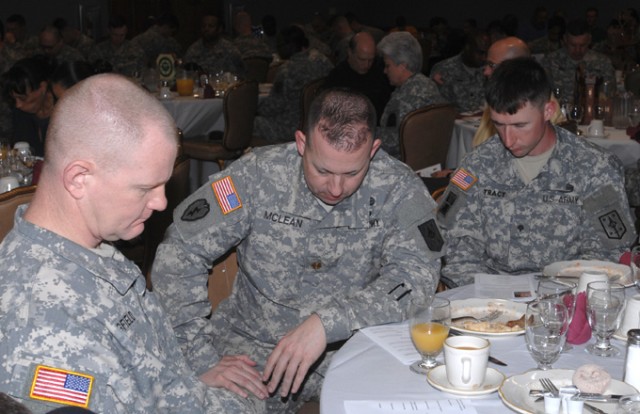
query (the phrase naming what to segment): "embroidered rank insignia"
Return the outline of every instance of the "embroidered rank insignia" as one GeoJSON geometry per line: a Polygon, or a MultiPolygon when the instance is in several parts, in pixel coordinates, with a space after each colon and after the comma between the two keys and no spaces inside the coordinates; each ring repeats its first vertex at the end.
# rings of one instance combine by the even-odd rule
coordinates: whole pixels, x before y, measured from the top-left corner
{"type": "Polygon", "coordinates": [[[90,375],[39,365],[37,365],[31,387],[30,397],[37,400],[49,401],[62,404],[83,407],[88,407],[94,378],[90,375]]]}
{"type": "Polygon", "coordinates": [[[210,209],[209,204],[206,199],[198,199],[193,202],[186,208],[181,217],[182,221],[196,221],[204,217],[209,213],[210,209]]]}
{"type": "Polygon", "coordinates": [[[241,201],[237,193],[231,177],[229,176],[212,183],[213,190],[222,212],[225,215],[233,211],[242,207],[241,201]]]}
{"type": "Polygon", "coordinates": [[[477,180],[477,178],[469,173],[465,169],[461,168],[456,171],[456,172],[452,178],[451,177],[451,182],[464,191],[466,191],[474,185],[477,180]]]}
{"type": "Polygon", "coordinates": [[[619,240],[623,237],[627,230],[623,220],[617,211],[613,210],[603,215],[598,218],[601,225],[606,234],[609,239],[615,239],[619,240]]]}

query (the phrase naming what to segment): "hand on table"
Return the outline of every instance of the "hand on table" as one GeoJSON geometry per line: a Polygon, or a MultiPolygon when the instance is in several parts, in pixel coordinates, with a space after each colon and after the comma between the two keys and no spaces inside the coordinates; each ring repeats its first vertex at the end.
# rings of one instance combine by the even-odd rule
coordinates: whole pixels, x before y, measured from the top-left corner
{"type": "Polygon", "coordinates": [[[317,315],[313,314],[300,325],[286,334],[279,342],[268,358],[263,375],[263,381],[268,381],[267,388],[270,393],[274,392],[281,380],[280,395],[285,398],[289,393],[297,393],[310,367],[320,356],[326,348],[326,335],[321,320],[317,315]]]}
{"type": "Polygon", "coordinates": [[[198,378],[207,385],[212,387],[228,389],[244,398],[248,397],[247,390],[261,399],[264,399],[268,397],[267,387],[263,383],[259,372],[253,367],[257,364],[245,355],[226,355],[213,367],[198,378]]]}

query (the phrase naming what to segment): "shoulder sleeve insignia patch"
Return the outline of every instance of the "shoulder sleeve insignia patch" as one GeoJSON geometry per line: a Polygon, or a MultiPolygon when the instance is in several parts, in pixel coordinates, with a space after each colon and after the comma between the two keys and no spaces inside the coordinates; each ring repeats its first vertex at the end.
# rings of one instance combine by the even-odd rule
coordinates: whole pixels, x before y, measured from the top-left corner
{"type": "Polygon", "coordinates": [[[204,217],[208,214],[210,210],[210,206],[206,199],[197,199],[188,206],[184,211],[181,217],[181,220],[186,221],[196,221],[204,217]]]}
{"type": "Polygon", "coordinates": [[[226,177],[212,183],[212,188],[222,212],[225,215],[242,207],[241,201],[230,176],[226,177]]]}
{"type": "Polygon", "coordinates": [[[598,217],[598,219],[604,231],[609,239],[615,239],[620,240],[624,235],[627,231],[626,227],[623,220],[620,215],[615,209],[606,213],[598,217]]]}
{"type": "Polygon", "coordinates": [[[31,387],[30,397],[37,400],[49,401],[61,404],[77,406],[86,408],[89,404],[94,378],[89,375],[40,365],[36,367],[31,387]]]}
{"type": "Polygon", "coordinates": [[[434,219],[431,219],[426,222],[418,226],[419,231],[420,231],[428,247],[431,251],[440,252],[444,244],[444,241],[434,219]]]}
{"type": "Polygon", "coordinates": [[[464,191],[466,191],[472,187],[476,182],[477,178],[468,172],[463,168],[459,168],[451,179],[451,183],[452,183],[464,191]]]}

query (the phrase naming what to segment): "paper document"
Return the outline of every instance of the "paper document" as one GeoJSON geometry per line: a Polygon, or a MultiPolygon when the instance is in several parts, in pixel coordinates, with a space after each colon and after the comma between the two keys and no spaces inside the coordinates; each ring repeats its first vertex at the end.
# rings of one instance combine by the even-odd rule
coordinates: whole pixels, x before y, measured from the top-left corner
{"type": "Polygon", "coordinates": [[[515,301],[529,301],[535,299],[535,294],[537,282],[532,274],[513,275],[479,274],[475,274],[475,297],[480,298],[503,299],[515,301]]]}
{"type": "Polygon", "coordinates": [[[475,414],[476,410],[468,401],[457,399],[445,399],[441,400],[391,401],[345,401],[344,406],[347,414],[396,414],[400,413],[423,414],[475,414]]]}
{"type": "Polygon", "coordinates": [[[378,345],[390,353],[405,365],[409,365],[421,358],[414,346],[410,338],[408,325],[406,322],[401,324],[392,324],[368,327],[360,330],[378,345]]]}
{"type": "Polygon", "coordinates": [[[426,167],[420,170],[415,171],[417,172],[419,176],[424,177],[431,177],[433,173],[443,170],[440,163],[434,165],[426,167]]]}

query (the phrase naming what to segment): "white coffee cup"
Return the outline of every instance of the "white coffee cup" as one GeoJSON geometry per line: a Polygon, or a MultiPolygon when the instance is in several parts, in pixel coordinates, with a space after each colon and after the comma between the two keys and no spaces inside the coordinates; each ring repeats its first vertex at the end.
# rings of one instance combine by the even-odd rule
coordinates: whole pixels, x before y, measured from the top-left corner
{"type": "Polygon", "coordinates": [[[593,272],[585,272],[580,275],[577,289],[577,293],[586,292],[588,283],[600,281],[605,282],[609,280],[609,277],[605,273],[592,271],[593,272]]]}
{"type": "Polygon", "coordinates": [[[19,183],[18,179],[14,176],[6,176],[0,178],[0,193],[3,193],[19,187],[19,183]]]}
{"type": "Polygon", "coordinates": [[[633,329],[640,329],[640,295],[637,294],[633,296],[626,299],[626,303],[622,321],[620,328],[620,332],[626,337],[628,330],[633,329]]]}
{"type": "Polygon", "coordinates": [[[601,120],[593,119],[587,129],[587,135],[593,137],[604,137],[604,127],[603,120],[601,120]]]}
{"type": "Polygon", "coordinates": [[[469,390],[480,389],[485,379],[490,348],[490,344],[488,340],[483,338],[472,336],[454,336],[446,339],[444,345],[445,367],[448,381],[453,387],[463,390],[469,390]]]}

